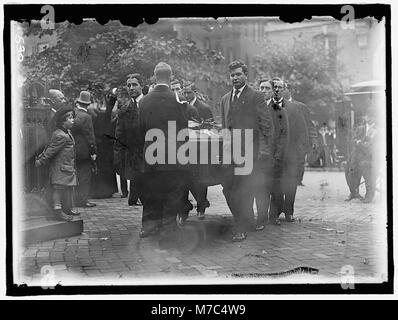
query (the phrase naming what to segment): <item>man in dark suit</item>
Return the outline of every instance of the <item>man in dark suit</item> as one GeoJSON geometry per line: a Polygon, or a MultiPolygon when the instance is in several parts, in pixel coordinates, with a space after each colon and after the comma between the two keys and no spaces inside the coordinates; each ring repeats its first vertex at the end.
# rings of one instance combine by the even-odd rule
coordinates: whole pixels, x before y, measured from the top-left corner
{"type": "Polygon", "coordinates": [[[139,119],[140,102],[143,97],[142,90],[143,83],[140,75],[135,73],[131,75],[127,80],[127,92],[130,98],[120,108],[117,114],[117,119],[115,131],[116,140],[114,146],[115,163],[120,173],[122,192],[126,192],[127,186],[122,185],[124,179],[130,180],[130,188],[128,202],[129,206],[139,205],[139,191],[141,179],[142,153],[142,140],[140,136],[139,119]]]}
{"type": "MultiPolygon", "coordinates": [[[[255,168],[255,198],[257,210],[257,218],[256,231],[260,231],[264,229],[267,222],[273,184],[274,174],[274,164],[282,158],[281,151],[285,148],[287,140],[287,116],[285,110],[275,109],[271,107],[271,102],[273,95],[272,80],[268,79],[263,79],[259,81],[259,89],[264,95],[264,99],[271,116],[273,124],[272,157],[266,161],[257,161],[255,168]]],[[[273,219],[270,223],[278,223],[279,220],[273,219]]]]}
{"type": "Polygon", "coordinates": [[[169,240],[178,233],[176,218],[184,199],[184,193],[187,183],[188,166],[179,164],[176,154],[177,149],[167,148],[174,143],[177,148],[181,144],[173,135],[173,131],[177,133],[188,126],[188,121],[186,105],[177,101],[175,93],[171,91],[169,86],[172,73],[171,66],[161,61],[155,68],[156,86],[142,99],[140,117],[141,137],[145,137],[144,148],[144,192],[142,227],[139,236],[143,238],[158,233],[161,229],[161,242],[169,240]],[[153,147],[162,140],[166,143],[165,150],[158,150],[153,147]],[[162,135],[162,137],[154,137],[153,135],[162,135]]]}
{"type": "MultiPolygon", "coordinates": [[[[184,95],[181,83],[179,80],[175,80],[171,81],[170,86],[171,90],[175,93],[178,101],[181,102],[185,102],[187,101],[185,95],[184,95]]],[[[186,104],[188,115],[188,120],[197,121],[199,121],[199,114],[197,108],[194,107],[189,103],[186,104]]]]}
{"type": "MultiPolygon", "coordinates": [[[[248,68],[242,61],[234,61],[229,66],[229,73],[233,88],[230,92],[223,96],[220,104],[223,128],[230,129],[243,129],[241,132],[241,147],[250,143],[252,147],[253,153],[254,166],[256,166],[255,162],[259,160],[266,162],[271,158],[271,147],[273,127],[270,115],[266,107],[263,94],[253,89],[247,85],[248,68]],[[253,141],[245,141],[245,129],[253,130],[253,141]]],[[[253,170],[250,174],[242,175],[237,175],[235,168],[239,166],[233,162],[230,173],[223,183],[223,191],[228,205],[234,218],[236,229],[232,241],[242,241],[246,239],[247,231],[251,230],[254,226],[254,214],[253,210],[254,196],[254,191],[253,170]]],[[[236,141],[232,139],[232,149],[236,141]]],[[[248,152],[243,148],[241,154],[248,152]]]]}
{"type": "Polygon", "coordinates": [[[275,157],[274,174],[275,172],[273,189],[271,198],[270,213],[270,218],[278,223],[279,216],[283,211],[285,215],[286,222],[293,222],[294,204],[297,188],[297,183],[299,176],[299,165],[302,154],[301,152],[307,141],[307,132],[305,120],[298,105],[283,98],[283,93],[285,86],[282,80],[278,79],[273,79],[273,89],[274,93],[271,107],[275,110],[286,110],[287,120],[287,129],[286,126],[286,120],[282,122],[283,118],[282,112],[278,115],[281,124],[281,130],[287,133],[287,143],[284,137],[285,149],[280,147],[279,156],[275,157]],[[279,117],[282,114],[282,118],[279,117]]]}
{"type": "Polygon", "coordinates": [[[310,152],[312,148],[316,150],[317,146],[318,133],[311,119],[312,112],[307,105],[303,103],[293,99],[292,94],[293,89],[291,85],[288,81],[284,81],[285,87],[283,94],[284,98],[288,101],[294,103],[299,109],[301,113],[304,118],[306,126],[306,143],[300,147],[299,152],[299,173],[297,182],[299,186],[304,186],[302,182],[303,180],[306,154],[310,152]]]}
{"type": "Polygon", "coordinates": [[[75,111],[76,115],[74,126],[72,127],[71,131],[75,141],[77,174],[78,184],[75,194],[75,205],[79,207],[94,207],[96,204],[89,202],[88,199],[91,183],[92,169],[92,162],[96,160],[96,155],[97,151],[92,120],[91,116],[87,113],[87,108],[91,103],[91,94],[87,91],[81,91],[78,99],[77,99],[75,111]]]}
{"type": "MultiPolygon", "coordinates": [[[[197,113],[197,120],[201,121],[212,120],[213,116],[210,107],[206,104],[197,98],[197,89],[194,83],[190,82],[185,84],[184,83],[183,93],[187,102],[188,102],[190,106],[196,109],[197,113]]],[[[210,204],[207,198],[207,186],[199,183],[194,175],[190,175],[189,190],[186,191],[186,199],[188,199],[189,191],[191,192],[197,202],[197,214],[199,219],[204,219],[205,215],[205,211],[210,205],[210,204]]],[[[184,213],[184,211],[181,216],[187,218],[188,212],[184,213]]]]}

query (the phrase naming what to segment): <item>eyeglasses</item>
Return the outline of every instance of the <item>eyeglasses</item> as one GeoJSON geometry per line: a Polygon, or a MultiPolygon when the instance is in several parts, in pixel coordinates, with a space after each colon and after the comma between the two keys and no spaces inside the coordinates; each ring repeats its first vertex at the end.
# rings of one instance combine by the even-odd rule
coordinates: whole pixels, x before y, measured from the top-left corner
{"type": "Polygon", "coordinates": [[[265,86],[260,86],[260,90],[266,90],[264,89],[270,90],[273,88],[265,86]]]}

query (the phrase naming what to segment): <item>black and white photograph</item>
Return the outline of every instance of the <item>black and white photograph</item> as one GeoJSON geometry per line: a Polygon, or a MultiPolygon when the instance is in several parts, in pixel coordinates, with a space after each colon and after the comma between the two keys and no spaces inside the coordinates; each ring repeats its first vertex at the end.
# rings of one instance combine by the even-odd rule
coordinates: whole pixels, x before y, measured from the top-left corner
{"type": "Polygon", "coordinates": [[[392,250],[391,57],[391,4],[336,4],[307,6],[303,4],[159,4],[49,4],[7,4],[3,7],[6,83],[5,125],[7,209],[4,215],[7,229],[7,287],[11,295],[58,294],[67,287],[82,293],[95,287],[96,293],[110,287],[130,294],[161,287],[164,293],[194,293],[196,286],[202,286],[201,292],[235,293],[274,293],[278,285],[289,285],[292,290],[282,292],[299,294],[316,287],[320,292],[346,295],[364,287],[392,294],[393,259],[392,250]],[[238,288],[239,284],[251,286],[247,292],[238,288]],[[231,285],[231,291],[223,291],[222,285],[231,285]]]}

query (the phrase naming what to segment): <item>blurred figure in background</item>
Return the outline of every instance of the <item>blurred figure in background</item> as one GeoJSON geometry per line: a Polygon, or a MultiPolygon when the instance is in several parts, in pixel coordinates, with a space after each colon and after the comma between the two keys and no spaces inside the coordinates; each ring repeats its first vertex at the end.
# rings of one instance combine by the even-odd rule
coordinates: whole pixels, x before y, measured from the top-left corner
{"type": "Polygon", "coordinates": [[[116,176],[113,164],[113,141],[106,136],[110,135],[113,136],[114,132],[112,129],[111,116],[112,110],[116,100],[116,97],[112,95],[108,87],[105,93],[101,104],[95,104],[97,116],[93,120],[93,124],[97,148],[97,174],[93,176],[91,187],[91,198],[109,198],[118,191],[117,186],[116,176]]]}
{"type": "Polygon", "coordinates": [[[75,194],[75,204],[79,207],[93,207],[97,205],[88,200],[91,184],[91,180],[93,171],[97,157],[97,149],[93,125],[92,118],[88,113],[87,109],[91,102],[91,94],[87,91],[81,91],[79,97],[76,102],[76,106],[75,110],[76,116],[74,125],[71,130],[73,136],[76,144],[76,160],[78,184],[75,194]]]}
{"type": "Polygon", "coordinates": [[[299,146],[301,147],[298,150],[298,161],[299,169],[297,185],[304,186],[303,181],[305,166],[306,155],[313,150],[317,148],[317,142],[318,134],[314,125],[311,118],[312,111],[303,103],[293,99],[292,94],[293,89],[291,85],[288,81],[284,81],[285,85],[285,89],[283,93],[285,99],[290,102],[297,106],[299,110],[304,118],[306,126],[305,130],[306,132],[306,140],[304,144],[299,146]]]}
{"type": "Polygon", "coordinates": [[[368,118],[368,116],[364,116],[362,125],[358,126],[355,131],[354,135],[352,151],[347,164],[346,171],[346,179],[350,190],[350,194],[346,202],[356,198],[361,199],[363,202],[368,203],[373,201],[376,189],[376,182],[378,166],[375,160],[377,157],[375,150],[378,135],[375,118],[368,118]],[[365,181],[366,193],[364,199],[359,193],[359,188],[362,176],[365,181]]]}

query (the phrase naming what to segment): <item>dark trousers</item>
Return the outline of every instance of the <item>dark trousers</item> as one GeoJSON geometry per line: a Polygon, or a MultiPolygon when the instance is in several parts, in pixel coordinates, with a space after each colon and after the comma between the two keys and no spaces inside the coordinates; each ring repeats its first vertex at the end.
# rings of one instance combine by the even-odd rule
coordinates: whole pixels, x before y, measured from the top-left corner
{"type": "Polygon", "coordinates": [[[270,161],[259,161],[255,162],[254,173],[254,182],[255,180],[254,191],[255,199],[257,210],[257,223],[258,225],[266,223],[268,220],[268,214],[270,203],[271,193],[273,181],[273,164],[270,159],[270,161]]]}
{"type": "Polygon", "coordinates": [[[272,188],[270,210],[270,219],[274,219],[278,218],[281,213],[284,212],[286,216],[293,215],[294,211],[294,205],[297,188],[298,166],[297,162],[286,163],[282,163],[282,161],[276,161],[274,168],[274,176],[272,188]]]}
{"type": "Polygon", "coordinates": [[[139,192],[141,181],[140,183],[142,173],[138,173],[134,179],[130,179],[130,183],[129,198],[128,202],[136,203],[140,197],[140,192],[139,192]]]}
{"type": "Polygon", "coordinates": [[[197,177],[191,174],[189,174],[189,179],[187,187],[185,191],[185,193],[184,197],[186,200],[185,202],[186,204],[184,208],[187,210],[191,208],[191,205],[188,198],[189,198],[189,191],[191,192],[197,203],[197,211],[204,212],[206,208],[207,208],[211,205],[210,204],[207,198],[207,190],[208,192],[207,186],[199,182],[197,177]]]}
{"type": "Polygon", "coordinates": [[[227,178],[223,183],[223,192],[230,210],[234,218],[237,232],[246,232],[252,229],[254,225],[254,214],[253,210],[254,196],[254,190],[253,173],[249,175],[235,175],[232,167],[227,178]]]}
{"type": "Polygon", "coordinates": [[[306,154],[304,153],[299,156],[298,171],[298,179],[297,184],[302,183],[305,170],[305,160],[306,154]]]}
{"type": "Polygon", "coordinates": [[[142,177],[142,181],[143,185],[141,189],[142,191],[143,210],[142,223],[142,229],[149,230],[156,228],[172,229],[176,227],[176,217],[183,204],[188,181],[188,172],[183,171],[156,171],[144,173],[142,177]]]}
{"type": "Polygon", "coordinates": [[[92,170],[91,160],[77,160],[76,163],[77,173],[78,185],[75,190],[75,203],[77,206],[85,204],[88,200],[88,196],[90,191],[91,182],[92,170]]]}
{"type": "Polygon", "coordinates": [[[121,176],[120,177],[120,181],[121,191],[123,195],[128,194],[128,192],[127,179],[126,179],[121,176]]]}
{"type": "Polygon", "coordinates": [[[360,160],[362,161],[356,160],[356,162],[347,166],[346,172],[346,178],[348,185],[350,189],[351,195],[355,196],[359,196],[359,188],[362,176],[364,178],[365,182],[366,191],[365,198],[371,200],[373,200],[375,194],[376,186],[376,178],[375,169],[371,162],[372,161],[360,160]]]}
{"type": "MultiPolygon", "coordinates": [[[[128,180],[122,177],[120,177],[121,190],[123,195],[124,195],[128,194],[129,196],[128,202],[136,203],[139,198],[140,198],[139,193],[139,188],[140,182],[136,181],[140,179],[140,175],[139,177],[134,179],[130,179],[130,190],[128,190],[127,182],[128,180]]],[[[137,176],[141,174],[142,173],[138,173],[137,176]]]]}

